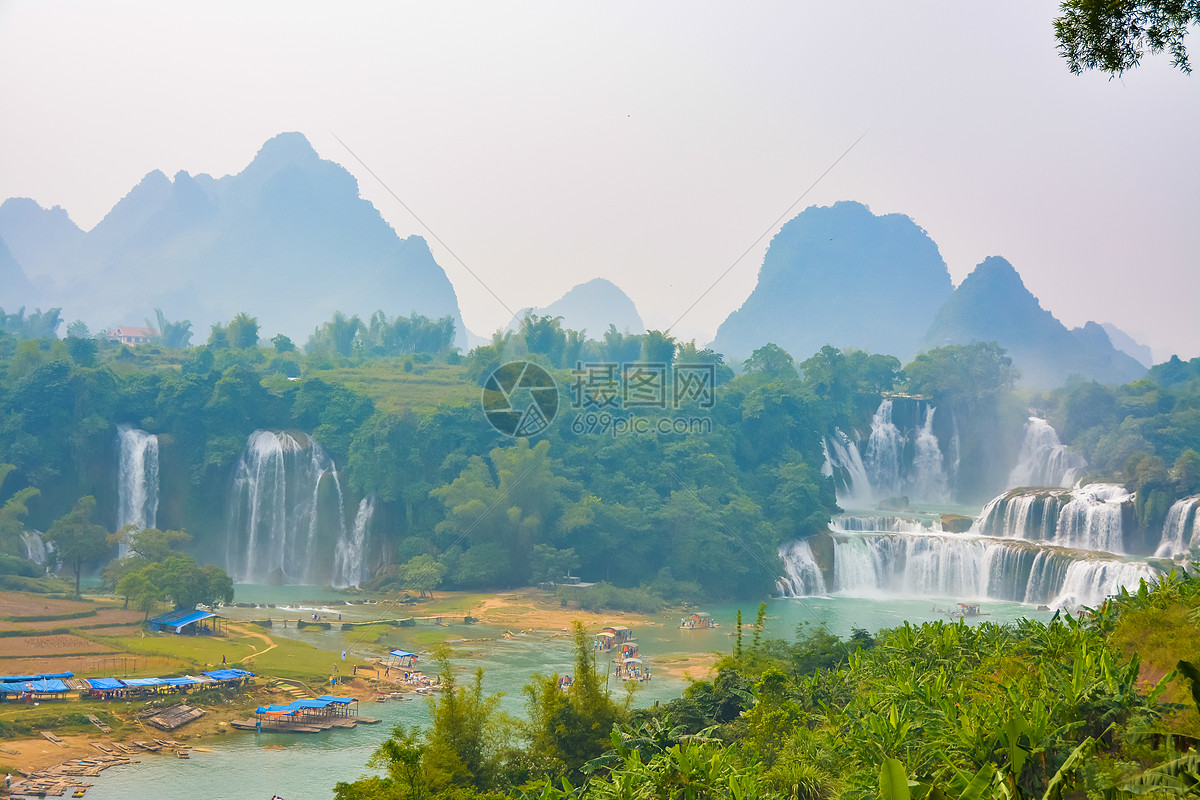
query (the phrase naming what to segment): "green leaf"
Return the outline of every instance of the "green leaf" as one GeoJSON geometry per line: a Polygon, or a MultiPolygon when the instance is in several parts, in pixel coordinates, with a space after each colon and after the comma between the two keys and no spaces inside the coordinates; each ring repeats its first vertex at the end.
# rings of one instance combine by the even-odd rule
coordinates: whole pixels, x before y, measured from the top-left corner
{"type": "Polygon", "coordinates": [[[1185,660],[1180,660],[1177,666],[1177,670],[1185,676],[1189,680],[1193,700],[1196,705],[1198,710],[1200,710],[1200,671],[1195,664],[1185,660]]]}
{"type": "Polygon", "coordinates": [[[880,776],[880,792],[883,800],[911,800],[908,778],[903,765],[899,760],[892,758],[885,758],[881,765],[880,776]]]}

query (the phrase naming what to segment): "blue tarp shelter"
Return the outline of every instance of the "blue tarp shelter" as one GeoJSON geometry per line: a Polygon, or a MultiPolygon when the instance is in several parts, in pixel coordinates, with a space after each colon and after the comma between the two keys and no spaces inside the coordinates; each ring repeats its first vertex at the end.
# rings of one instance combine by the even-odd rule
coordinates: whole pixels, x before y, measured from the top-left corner
{"type": "Polygon", "coordinates": [[[113,678],[91,678],[86,680],[92,689],[103,691],[118,690],[126,688],[125,683],[119,679],[113,678]]]}
{"type": "Polygon", "coordinates": [[[121,681],[128,687],[135,688],[149,688],[161,686],[165,683],[162,678],[128,678],[121,681]]]}
{"type": "Polygon", "coordinates": [[[246,670],[235,668],[218,670],[201,673],[217,681],[239,680],[243,678],[254,677],[255,674],[246,670]]]}
{"type": "Polygon", "coordinates": [[[218,617],[215,613],[197,609],[179,609],[151,619],[147,622],[151,630],[158,631],[172,631],[177,634],[182,633],[185,628],[201,621],[218,617]]]}
{"type": "Polygon", "coordinates": [[[165,685],[174,686],[189,686],[204,683],[200,679],[190,676],[183,676],[179,677],[161,679],[165,685]]]}
{"type": "Polygon", "coordinates": [[[50,673],[32,675],[18,676],[0,676],[0,683],[20,682],[35,681],[45,679],[67,679],[75,677],[73,672],[67,671],[67,672],[48,674],[50,673]]]}
{"type": "Polygon", "coordinates": [[[55,694],[70,691],[62,680],[44,678],[31,681],[11,681],[0,683],[0,693],[7,694],[55,694]]]}

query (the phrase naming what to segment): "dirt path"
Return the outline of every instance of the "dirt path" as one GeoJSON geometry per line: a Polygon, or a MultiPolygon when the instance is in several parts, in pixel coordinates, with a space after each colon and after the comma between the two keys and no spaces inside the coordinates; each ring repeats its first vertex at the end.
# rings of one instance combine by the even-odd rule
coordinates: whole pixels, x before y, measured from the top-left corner
{"type": "Polygon", "coordinates": [[[255,651],[242,659],[244,661],[252,659],[277,647],[277,643],[266,635],[258,632],[252,631],[244,627],[231,624],[227,626],[228,630],[236,632],[245,637],[258,639],[267,645],[264,649],[255,651]]]}

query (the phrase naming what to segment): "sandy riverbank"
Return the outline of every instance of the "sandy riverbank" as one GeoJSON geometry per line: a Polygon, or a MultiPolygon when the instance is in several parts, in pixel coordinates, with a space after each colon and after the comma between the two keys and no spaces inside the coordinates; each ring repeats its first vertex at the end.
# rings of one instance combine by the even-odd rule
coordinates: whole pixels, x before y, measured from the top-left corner
{"type": "MultiPolygon", "coordinates": [[[[198,748],[217,737],[243,735],[228,726],[230,720],[251,716],[256,705],[275,702],[286,703],[292,699],[287,693],[266,687],[267,678],[262,678],[249,689],[252,700],[243,703],[205,705],[206,715],[174,731],[164,732],[137,721],[119,706],[70,700],[62,701],[67,710],[85,713],[103,708],[131,721],[134,725],[118,734],[57,732],[64,746],[59,746],[39,736],[4,741],[0,746],[0,763],[28,774],[70,761],[98,756],[101,752],[92,742],[130,744],[133,740],[172,739],[198,748]]],[[[674,612],[652,615],[623,612],[591,612],[564,606],[556,597],[532,588],[489,595],[471,606],[467,613],[483,624],[511,632],[551,632],[568,635],[575,621],[581,622],[590,634],[607,625],[625,625],[635,630],[673,625],[678,614],[674,612]]],[[[409,689],[398,674],[350,677],[334,693],[357,697],[362,703],[361,713],[370,717],[376,695],[409,689]]],[[[656,657],[654,667],[657,674],[683,678],[702,679],[708,676],[717,656],[703,653],[679,653],[656,657]]],[[[235,623],[229,629],[238,636],[254,639],[255,656],[275,648],[275,638],[235,623]]],[[[454,604],[456,593],[438,593],[426,612],[437,613],[439,606],[454,604]]],[[[50,670],[63,662],[47,653],[34,666],[50,670]]],[[[175,756],[171,753],[139,752],[130,756],[136,760],[175,756]]],[[[178,702],[188,702],[189,696],[179,696],[178,702]]]]}
{"type": "Polygon", "coordinates": [[[474,606],[469,612],[471,616],[486,624],[536,630],[571,631],[573,621],[581,621],[587,631],[592,632],[609,625],[624,625],[632,628],[647,627],[662,627],[667,617],[616,611],[592,612],[576,608],[564,607],[556,597],[535,589],[524,589],[495,595],[474,606]]]}

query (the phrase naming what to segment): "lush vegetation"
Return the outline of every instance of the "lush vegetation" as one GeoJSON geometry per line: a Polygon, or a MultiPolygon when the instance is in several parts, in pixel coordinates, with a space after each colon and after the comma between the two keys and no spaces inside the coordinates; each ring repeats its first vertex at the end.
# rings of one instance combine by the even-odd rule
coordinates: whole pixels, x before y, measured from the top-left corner
{"type": "Polygon", "coordinates": [[[1200,759],[1192,748],[1200,734],[1195,700],[1200,694],[1200,672],[1185,659],[1195,655],[1186,642],[1160,648],[1150,660],[1127,650],[1131,632],[1165,628],[1154,615],[1200,616],[1200,579],[1170,575],[1156,587],[1123,594],[1093,613],[1006,625],[934,622],[869,633],[857,630],[847,641],[803,626],[792,641],[767,638],[762,610],[747,642],[739,631],[734,652],[718,663],[713,680],[693,682],[679,700],[636,712],[610,701],[598,690],[586,638],[578,637],[575,683],[564,692],[555,677],[537,677],[524,689],[529,711],[523,723],[501,716],[476,682],[433,699],[430,731],[398,730],[371,761],[385,776],[337,785],[338,800],[444,797],[603,798],[928,798],[1129,797],[1133,795],[1190,796],[1200,778],[1200,759]],[[1179,703],[1168,699],[1167,689],[1175,688],[1179,703]]]}
{"type": "MultiPolygon", "coordinates": [[[[205,346],[169,348],[190,340],[190,323],[159,318],[160,340],[131,350],[105,338],[27,338],[58,327],[57,314],[4,317],[11,334],[0,334],[0,450],[11,464],[0,492],[0,571],[32,576],[20,538],[26,527],[46,532],[74,578],[115,556],[110,523],[116,518],[115,436],[122,423],[159,436],[160,528],[188,532],[182,551],[209,561],[224,548],[231,476],[253,430],[308,431],[339,466],[348,514],[368,494],[378,502],[375,529],[383,533],[375,585],[428,592],[435,588],[484,589],[556,580],[569,572],[609,585],[576,596],[581,604],[645,608],[665,600],[757,596],[774,588],[780,543],[823,530],[837,509],[833,481],[822,474],[822,442],[836,431],[865,431],[883,393],[907,393],[931,399],[939,408],[934,431],[946,441],[961,431],[958,496],[982,502],[1003,481],[1018,446],[1027,406],[1045,409],[1067,442],[1090,458],[1093,478],[1117,479],[1139,489],[1139,518],[1152,528],[1175,498],[1196,490],[1200,444],[1200,384],[1194,363],[1168,362],[1134,384],[1118,388],[1078,382],[1046,395],[1012,388],[1017,375],[1003,350],[988,342],[934,349],[903,367],[895,357],[826,347],[800,363],[775,344],[761,347],[734,372],[720,355],[655,331],[635,337],[611,329],[596,339],[562,328],[556,318],[536,317],[463,356],[450,347],[453,331],[446,321],[373,315],[367,322],[338,315],[317,329],[304,348],[277,334],[267,345],[254,318],[244,313],[212,329],[205,346]],[[515,359],[535,360],[551,372],[560,387],[559,419],[535,441],[508,438],[489,426],[479,406],[480,385],[496,365],[515,359]],[[578,362],[628,364],[637,361],[660,363],[669,387],[680,364],[709,364],[716,389],[711,407],[688,393],[662,407],[606,408],[584,398],[578,362]],[[603,415],[627,421],[701,420],[705,425],[678,433],[636,435],[594,425],[603,415]]],[[[138,607],[169,595],[133,577],[124,587],[138,607]]]]}

